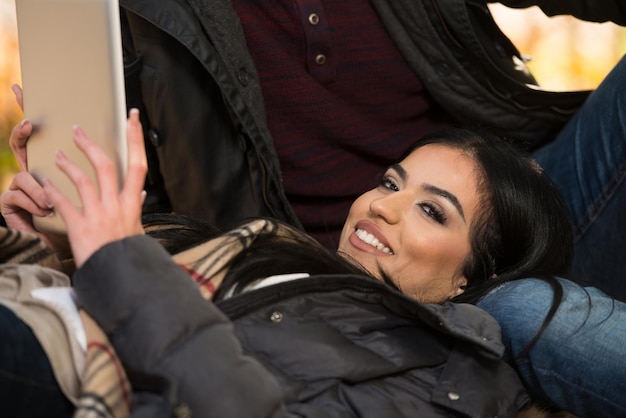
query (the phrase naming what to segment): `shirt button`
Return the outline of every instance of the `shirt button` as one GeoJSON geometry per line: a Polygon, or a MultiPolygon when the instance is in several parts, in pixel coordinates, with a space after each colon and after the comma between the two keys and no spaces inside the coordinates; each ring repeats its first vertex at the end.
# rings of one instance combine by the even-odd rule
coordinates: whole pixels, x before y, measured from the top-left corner
{"type": "Polygon", "coordinates": [[[317,65],[321,65],[325,64],[326,60],[326,56],[323,54],[318,54],[315,58],[315,62],[317,65]]]}
{"type": "Polygon", "coordinates": [[[309,23],[312,25],[317,25],[319,22],[319,16],[315,13],[311,13],[308,18],[309,23]]]}

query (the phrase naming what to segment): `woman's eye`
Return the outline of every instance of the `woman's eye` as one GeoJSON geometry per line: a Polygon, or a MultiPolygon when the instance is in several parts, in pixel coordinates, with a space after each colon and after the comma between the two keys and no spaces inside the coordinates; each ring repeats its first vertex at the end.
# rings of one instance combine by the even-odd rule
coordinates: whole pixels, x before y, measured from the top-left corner
{"type": "Polygon", "coordinates": [[[433,204],[429,203],[418,204],[423,212],[437,222],[444,225],[447,219],[444,213],[440,208],[433,204]]]}
{"type": "Polygon", "coordinates": [[[398,186],[392,178],[387,176],[383,176],[379,181],[379,185],[386,189],[396,192],[400,190],[398,186]]]}

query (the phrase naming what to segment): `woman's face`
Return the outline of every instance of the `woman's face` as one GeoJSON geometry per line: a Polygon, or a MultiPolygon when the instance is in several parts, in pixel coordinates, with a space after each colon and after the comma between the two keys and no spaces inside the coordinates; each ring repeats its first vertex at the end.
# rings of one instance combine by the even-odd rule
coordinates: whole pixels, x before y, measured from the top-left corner
{"type": "Polygon", "coordinates": [[[338,252],[357,263],[383,281],[391,281],[404,293],[426,303],[438,303],[462,293],[466,283],[462,270],[464,262],[470,253],[469,231],[477,212],[480,199],[478,188],[478,176],[475,162],[460,150],[442,145],[432,144],[418,148],[399,164],[391,167],[384,174],[378,187],[363,194],[353,203],[341,235],[338,252]]]}

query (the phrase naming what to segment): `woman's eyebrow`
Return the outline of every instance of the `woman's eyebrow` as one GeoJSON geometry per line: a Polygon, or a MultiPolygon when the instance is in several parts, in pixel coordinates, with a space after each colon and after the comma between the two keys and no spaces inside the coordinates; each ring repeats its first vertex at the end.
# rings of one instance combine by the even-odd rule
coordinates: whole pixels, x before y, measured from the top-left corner
{"type": "Polygon", "coordinates": [[[407,177],[407,173],[405,169],[399,164],[394,164],[389,167],[389,168],[397,172],[397,173],[401,179],[401,180],[406,181],[407,177]]]}
{"type": "Polygon", "coordinates": [[[459,201],[455,195],[445,190],[430,184],[423,184],[422,189],[428,192],[442,197],[446,199],[456,208],[460,215],[464,223],[466,222],[464,215],[463,209],[459,201]]]}
{"type": "MultiPolygon", "coordinates": [[[[450,201],[452,205],[456,208],[465,224],[466,222],[463,209],[457,197],[453,194],[445,190],[435,186],[428,184],[424,184],[422,187],[425,191],[442,197],[450,201]]],[[[392,164],[389,168],[397,172],[402,181],[406,181],[408,176],[406,170],[399,164],[392,164]]]]}

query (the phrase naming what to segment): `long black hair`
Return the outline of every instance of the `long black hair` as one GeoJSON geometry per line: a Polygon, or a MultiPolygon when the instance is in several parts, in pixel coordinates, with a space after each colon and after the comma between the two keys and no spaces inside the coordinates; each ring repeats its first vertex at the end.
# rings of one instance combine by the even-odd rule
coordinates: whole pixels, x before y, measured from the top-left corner
{"type": "MultiPolygon", "coordinates": [[[[280,274],[299,273],[308,273],[312,275],[333,274],[354,274],[365,276],[366,272],[320,244],[307,234],[279,221],[271,220],[271,222],[282,225],[292,231],[288,238],[280,234],[266,233],[258,235],[252,244],[238,253],[229,263],[229,269],[214,296],[214,300],[219,301],[226,293],[238,294],[248,285],[260,279],[280,274]]],[[[193,217],[163,213],[149,213],[144,215],[142,220],[147,233],[158,241],[169,253],[174,254],[181,252],[222,234],[223,232],[205,220],[193,217]]],[[[250,220],[244,220],[226,229],[237,228],[250,220]]]]}
{"type": "Polygon", "coordinates": [[[567,208],[560,194],[543,173],[538,164],[526,153],[504,139],[487,132],[456,128],[430,134],[422,138],[407,153],[429,144],[439,144],[459,149],[468,155],[477,164],[481,206],[470,230],[470,241],[471,253],[464,262],[463,273],[467,280],[466,291],[452,300],[456,302],[476,303],[491,290],[506,282],[530,277],[542,279],[553,288],[553,300],[541,326],[519,355],[521,358],[534,345],[551,321],[561,302],[563,291],[556,277],[568,273],[573,255],[573,229],[567,208]]]}
{"type": "MultiPolygon", "coordinates": [[[[453,300],[474,303],[492,288],[504,282],[526,277],[547,278],[555,288],[555,307],[560,297],[558,283],[552,277],[565,274],[569,268],[573,250],[572,230],[567,210],[559,194],[532,159],[507,141],[486,132],[462,129],[449,129],[421,137],[400,160],[418,148],[430,144],[438,144],[461,150],[475,162],[479,180],[480,206],[477,216],[470,228],[470,240],[471,252],[464,262],[463,273],[467,280],[465,292],[453,300]]],[[[254,245],[241,252],[233,261],[224,283],[235,281],[243,285],[263,277],[278,274],[305,272],[312,274],[365,272],[306,236],[288,241],[269,235],[257,240],[254,245]]],[[[220,231],[204,221],[194,218],[153,213],[143,219],[150,225],[150,234],[161,241],[165,248],[173,254],[218,235],[220,231]]]]}

